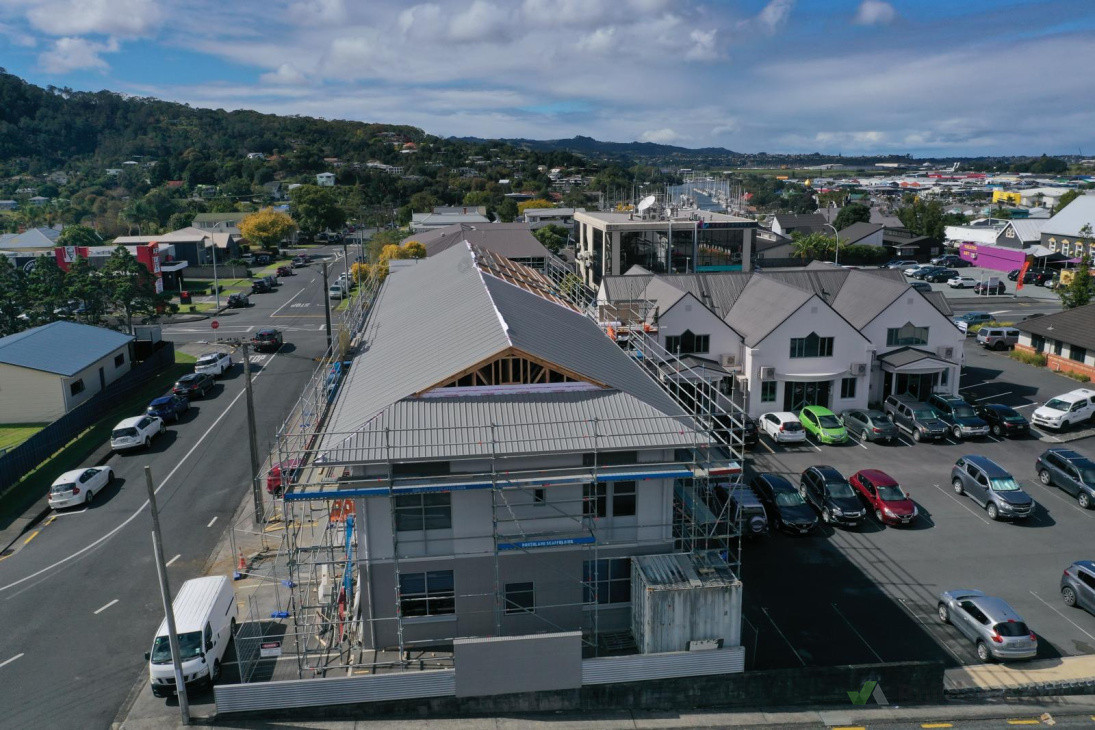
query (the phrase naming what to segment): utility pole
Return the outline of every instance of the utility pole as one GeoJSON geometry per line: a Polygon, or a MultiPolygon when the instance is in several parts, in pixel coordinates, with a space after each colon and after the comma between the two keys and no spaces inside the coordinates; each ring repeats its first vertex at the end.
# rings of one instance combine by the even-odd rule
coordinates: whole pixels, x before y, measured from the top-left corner
{"type": "Polygon", "coordinates": [[[168,631],[168,637],[174,671],[175,683],[183,725],[190,725],[190,716],[186,686],[183,677],[176,624],[164,558],[156,498],[150,466],[146,465],[144,469],[152,522],[152,532],[155,560],[168,631]]]}
{"type": "Polygon", "coordinates": [[[212,248],[213,266],[214,274],[214,285],[216,300],[216,306],[219,311],[221,306],[220,301],[220,296],[219,281],[217,271],[217,249],[215,241],[212,241],[212,248]]]}
{"type": "Polygon", "coordinates": [[[332,343],[331,332],[331,318],[328,276],[328,264],[324,261],[323,268],[323,293],[325,304],[326,326],[326,333],[327,351],[331,352],[332,343]]]}
{"type": "Polygon", "coordinates": [[[265,521],[263,500],[261,492],[261,482],[259,472],[260,465],[255,420],[250,358],[249,354],[249,343],[244,339],[241,344],[242,346],[245,381],[246,407],[251,469],[251,476],[255,513],[254,518],[256,525],[263,525],[265,521]]]}
{"type": "Polygon", "coordinates": [[[348,258],[348,245],[344,235],[342,241],[342,245],[344,252],[344,271],[348,278],[350,273],[350,264],[348,258]]]}

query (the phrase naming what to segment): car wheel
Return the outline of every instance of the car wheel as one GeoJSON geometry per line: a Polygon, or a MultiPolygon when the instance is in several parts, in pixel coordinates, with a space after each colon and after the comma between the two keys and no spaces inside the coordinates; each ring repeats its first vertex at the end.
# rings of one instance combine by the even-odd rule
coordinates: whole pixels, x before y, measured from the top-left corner
{"type": "Polygon", "coordinates": [[[964,494],[963,486],[961,480],[957,478],[955,478],[952,483],[954,490],[956,494],[960,495],[964,494]]]}
{"type": "Polygon", "coordinates": [[[1065,605],[1069,607],[1075,607],[1077,604],[1077,597],[1074,589],[1070,586],[1066,586],[1061,590],[1062,599],[1065,605]]]}
{"type": "Polygon", "coordinates": [[[93,491],[88,490],[85,497],[84,501],[85,505],[91,505],[93,501],[94,495],[93,491]]]}
{"type": "Polygon", "coordinates": [[[978,641],[977,644],[976,650],[979,660],[985,663],[991,662],[992,656],[988,648],[982,641],[978,641]]]}
{"type": "Polygon", "coordinates": [[[937,614],[940,621],[945,624],[949,624],[949,614],[947,606],[943,603],[939,603],[937,609],[937,614]]]}
{"type": "Polygon", "coordinates": [[[955,439],[960,441],[962,436],[960,428],[956,426],[952,428],[951,432],[955,439]]]}
{"type": "Polygon", "coordinates": [[[828,525],[831,521],[831,514],[829,508],[824,508],[821,513],[822,521],[828,525]]]}
{"type": "Polygon", "coordinates": [[[212,671],[210,677],[212,683],[215,683],[219,681],[221,677],[222,668],[221,667],[221,663],[219,659],[215,659],[213,665],[212,671]]]}
{"type": "Polygon", "coordinates": [[[883,514],[881,509],[875,509],[874,513],[877,521],[881,524],[884,524],[883,514]]]}
{"type": "Polygon", "coordinates": [[[991,426],[991,432],[994,436],[998,437],[1002,436],[1002,430],[1001,425],[995,424],[991,426]]]}
{"type": "Polygon", "coordinates": [[[921,432],[920,434],[919,430],[914,430],[912,433],[912,437],[915,442],[920,442],[922,439],[921,432]]]}
{"type": "Polygon", "coordinates": [[[115,480],[115,475],[113,470],[108,470],[107,483],[108,485],[112,485],[115,480]]]}
{"type": "Polygon", "coordinates": [[[1039,470],[1038,475],[1039,479],[1042,484],[1047,486],[1051,485],[1052,478],[1049,472],[1045,470],[1039,470]]]}
{"type": "Polygon", "coordinates": [[[802,497],[805,501],[807,496],[807,492],[805,487],[800,485],[799,489],[798,490],[801,497],[802,497]]]}
{"type": "Polygon", "coordinates": [[[151,440],[149,436],[145,436],[143,444],[144,448],[148,449],[150,446],[151,440]]]}
{"type": "Polygon", "coordinates": [[[1082,508],[1086,510],[1090,508],[1092,503],[1090,495],[1085,491],[1081,491],[1077,496],[1078,505],[1082,508]]]}
{"type": "Polygon", "coordinates": [[[994,521],[998,519],[999,515],[999,511],[997,507],[994,503],[990,502],[987,506],[986,509],[988,517],[994,521]]]}

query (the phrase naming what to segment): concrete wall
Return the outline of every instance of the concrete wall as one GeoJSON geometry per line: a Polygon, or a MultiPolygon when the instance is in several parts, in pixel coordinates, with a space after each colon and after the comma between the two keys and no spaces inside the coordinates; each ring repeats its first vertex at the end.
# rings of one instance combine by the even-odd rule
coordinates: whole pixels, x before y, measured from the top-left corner
{"type": "Polygon", "coordinates": [[[456,697],[469,697],[509,694],[519,692],[577,689],[582,684],[582,634],[578,631],[524,636],[457,640],[454,645],[454,662],[461,668],[456,674],[456,697]]]}
{"type": "Polygon", "coordinates": [[[62,391],[65,398],[66,409],[71,410],[82,403],[88,400],[107,386],[125,376],[130,370],[132,366],[128,343],[127,343],[73,376],[64,380],[65,384],[62,391]],[[81,379],[84,384],[84,391],[72,396],[70,389],[70,383],[81,379]],[[116,364],[114,359],[118,356],[122,357],[121,364],[116,364]],[[100,379],[100,368],[103,372],[100,379]]]}

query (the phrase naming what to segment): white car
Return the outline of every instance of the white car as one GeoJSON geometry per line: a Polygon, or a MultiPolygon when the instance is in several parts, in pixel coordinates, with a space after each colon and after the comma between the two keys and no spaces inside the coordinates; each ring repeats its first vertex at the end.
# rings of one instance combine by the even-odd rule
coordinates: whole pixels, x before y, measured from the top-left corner
{"type": "Polygon", "coordinates": [[[977,284],[977,280],[970,276],[957,276],[947,281],[948,286],[952,288],[971,288],[977,284]]]}
{"type": "Polygon", "coordinates": [[[218,377],[230,370],[233,364],[231,357],[228,352],[215,351],[200,356],[196,362],[195,367],[195,372],[209,375],[212,377],[218,377]]]}
{"type": "Polygon", "coordinates": [[[330,299],[342,299],[345,295],[345,288],[342,286],[337,284],[329,287],[328,291],[328,295],[330,299]]]}
{"type": "Polygon", "coordinates": [[[165,430],[164,423],[160,417],[144,415],[125,419],[117,424],[112,431],[110,443],[113,450],[119,451],[149,446],[154,438],[165,430]]]}
{"type": "Polygon", "coordinates": [[[932,267],[934,265],[923,263],[919,263],[904,269],[903,273],[906,277],[910,277],[914,274],[921,269],[926,268],[932,267]]]}
{"type": "Polygon", "coordinates": [[[64,473],[57,478],[51,486],[48,498],[48,504],[53,509],[59,509],[79,504],[90,504],[93,500],[94,494],[100,491],[113,482],[114,476],[111,467],[92,467],[73,470],[64,473]]]}
{"type": "Polygon", "coordinates": [[[1095,416],[1095,390],[1084,388],[1079,388],[1051,399],[1033,412],[1031,420],[1034,424],[1058,430],[1062,430],[1081,422],[1092,420],[1095,416]]]}
{"type": "Polygon", "coordinates": [[[760,428],[775,442],[802,442],[806,440],[806,433],[798,417],[793,412],[770,412],[762,415],[759,420],[760,428]]]}

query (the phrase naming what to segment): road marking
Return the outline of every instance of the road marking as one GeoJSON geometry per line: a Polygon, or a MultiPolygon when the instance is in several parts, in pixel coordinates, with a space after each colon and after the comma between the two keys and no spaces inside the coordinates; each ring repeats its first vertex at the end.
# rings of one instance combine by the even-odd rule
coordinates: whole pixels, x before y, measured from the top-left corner
{"type": "Polygon", "coordinates": [[[1010,725],[1037,725],[1041,724],[1041,719],[1009,719],[1005,722],[1010,725]]]}
{"type": "Polygon", "coordinates": [[[838,615],[867,647],[880,663],[885,663],[882,657],[874,649],[864,637],[838,608],[836,604],[832,602],[831,606],[838,615]]]}
{"type": "Polygon", "coordinates": [[[983,517],[977,512],[971,509],[965,502],[965,500],[961,499],[956,495],[946,489],[942,488],[939,484],[933,484],[934,487],[953,500],[979,520],[986,524],[991,524],[991,522],[983,517]]]}
{"type": "Polygon", "coordinates": [[[181,556],[181,554],[177,554],[172,558],[166,562],[165,567],[168,567],[178,560],[181,556]]]}
{"type": "Polygon", "coordinates": [[[775,454],[774,449],[770,446],[764,440],[758,439],[758,443],[766,449],[770,453],[775,454]]]}
{"type": "Polygon", "coordinates": [[[26,545],[32,540],[39,534],[40,530],[35,530],[25,539],[23,544],[26,545]]]}
{"type": "Polygon", "coordinates": [[[942,723],[922,723],[921,728],[929,729],[938,728],[948,728],[953,727],[953,723],[940,722],[942,723]]]}
{"type": "MultiPolygon", "coordinates": [[[[1030,482],[1036,484],[1049,494],[1058,500],[1064,501],[1070,508],[1079,512],[1089,519],[1095,519],[1095,515],[1090,510],[1086,510],[1080,507],[1072,498],[1065,495],[1057,488],[1051,485],[1043,485],[1040,480],[1030,482]]],[[[1033,490],[1027,489],[1028,494],[1033,490]]]]}
{"type": "MultiPolygon", "coordinates": [[[[78,557],[82,557],[92,550],[110,539],[136,519],[149,505],[148,499],[120,524],[104,535],[82,549],[67,556],[31,574],[0,587],[0,594],[26,582],[34,579],[78,557]]],[[[202,444],[209,435],[219,424],[240,399],[244,397],[246,390],[242,388],[235,398],[231,401],[191,448],[178,462],[174,468],[161,480],[155,491],[156,495],[166,486],[174,475],[202,444]]],[[[269,370],[263,369],[253,376],[252,381],[256,380],[269,370]]],[[[276,352],[273,357],[277,356],[276,352]]]]}
{"type": "Polygon", "coordinates": [[[767,608],[762,607],[761,609],[772,625],[786,643],[792,650],[792,651],[804,667],[807,665],[797,650],[778,626],[771,617],[767,608]]]}
{"type": "Polygon", "coordinates": [[[249,333],[250,332],[254,329],[254,326],[249,326],[246,331],[247,332],[249,333]]]}
{"type": "Polygon", "coordinates": [[[92,613],[96,616],[119,602],[119,599],[114,599],[97,610],[92,613]]]}
{"type": "Polygon", "coordinates": [[[866,730],[866,726],[833,726],[831,730],[866,730]]]}
{"type": "Polygon", "coordinates": [[[1081,627],[1069,618],[1056,607],[1043,599],[1031,589],[1030,593],[1037,599],[1067,621],[1072,625],[1091,639],[1095,639],[1095,635],[1093,635],[1081,627]]]}
{"type": "Polygon", "coordinates": [[[302,288],[295,294],[274,311],[270,316],[277,316],[280,311],[295,299],[307,289],[302,288]]]}
{"type": "Polygon", "coordinates": [[[211,528],[218,518],[218,516],[214,516],[207,525],[207,528],[211,528]]]}
{"type": "Polygon", "coordinates": [[[15,661],[24,656],[24,653],[20,653],[8,659],[3,662],[0,662],[0,669],[7,665],[15,661]]]}

